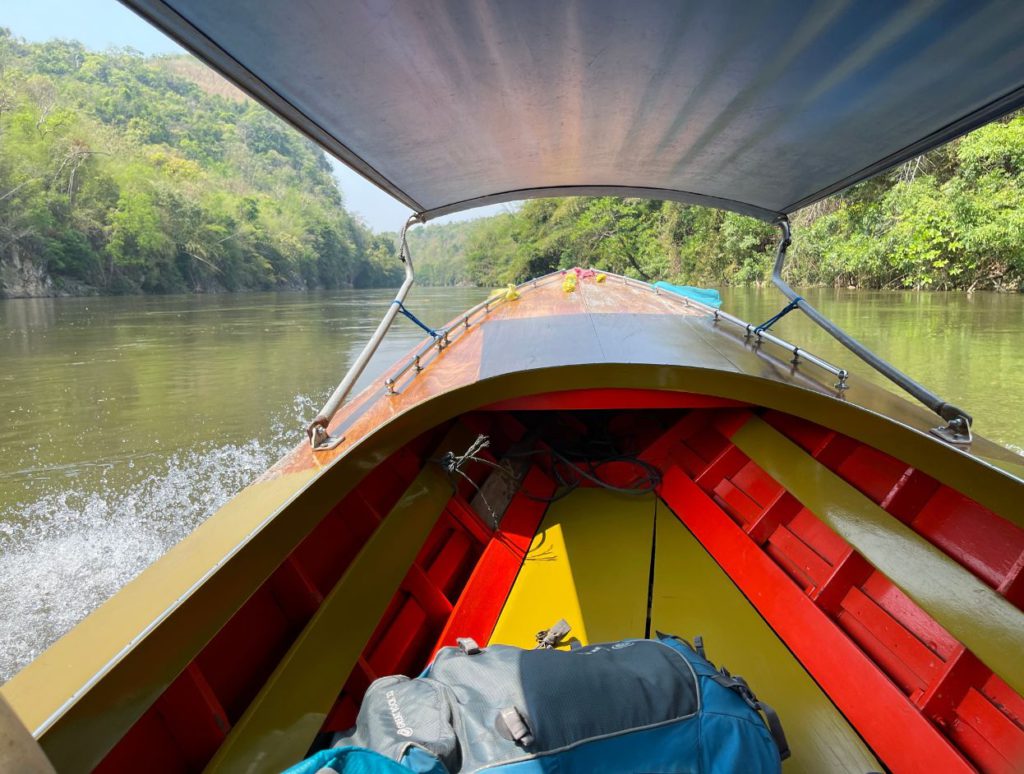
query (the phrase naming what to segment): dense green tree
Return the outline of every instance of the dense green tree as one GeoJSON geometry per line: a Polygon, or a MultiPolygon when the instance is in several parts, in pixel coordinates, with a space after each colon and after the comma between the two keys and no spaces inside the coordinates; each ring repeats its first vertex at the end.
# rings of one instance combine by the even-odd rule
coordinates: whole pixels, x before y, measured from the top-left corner
{"type": "MultiPolygon", "coordinates": [[[[394,235],[375,235],[347,213],[325,154],[190,57],[145,57],[130,49],[91,52],[72,40],[30,45],[0,28],[0,262],[27,259],[42,267],[69,291],[158,292],[394,285],[403,277],[394,235]]],[[[1020,289],[1024,283],[1024,115],[998,121],[898,168],[796,213],[789,271],[792,283],[882,288],[1020,289]]],[[[500,215],[475,221],[414,229],[408,238],[421,283],[500,286],[578,264],[642,278],[694,284],[757,283],[768,280],[778,233],[772,225],[732,213],[674,203],[609,197],[531,200],[500,215]]]]}
{"type": "MultiPolygon", "coordinates": [[[[1024,116],[1017,115],[989,125],[911,162],[801,211],[793,217],[794,239],[788,270],[793,283],[881,288],[994,289],[1019,290],[1024,282],[1024,116]]],[[[591,266],[636,277],[705,285],[766,282],[770,275],[779,233],[771,224],[732,213],[674,203],[605,197],[527,201],[512,213],[453,226],[427,226],[410,244],[425,255],[429,277],[446,285],[464,282],[496,286],[576,265],[591,266]]]]}
{"type": "Polygon", "coordinates": [[[128,49],[96,53],[68,40],[29,45],[0,29],[0,260],[27,259],[46,268],[57,284],[73,291],[93,288],[101,292],[169,292],[392,284],[402,277],[392,241],[376,237],[346,212],[326,155],[306,139],[187,57],[148,58],[128,49]]]}

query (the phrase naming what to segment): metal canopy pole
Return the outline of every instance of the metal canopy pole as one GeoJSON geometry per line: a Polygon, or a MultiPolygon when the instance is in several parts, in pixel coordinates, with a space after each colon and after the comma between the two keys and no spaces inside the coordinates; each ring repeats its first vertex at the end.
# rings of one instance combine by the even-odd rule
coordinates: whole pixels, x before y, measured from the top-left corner
{"type": "Polygon", "coordinates": [[[881,358],[837,326],[796,293],[782,278],[782,270],[787,250],[791,243],[791,230],[788,218],[782,218],[776,222],[782,232],[771,280],[790,301],[799,308],[818,325],[870,366],[903,389],[946,421],[946,426],[934,428],[930,431],[947,442],[957,445],[968,445],[972,439],[971,431],[972,417],[961,409],[947,402],[881,358]]]}
{"type": "Polygon", "coordinates": [[[361,375],[389,329],[393,321],[401,309],[405,299],[414,282],[414,269],[406,238],[408,229],[414,224],[425,222],[421,215],[413,214],[407,220],[400,232],[400,247],[399,256],[405,266],[405,278],[395,297],[372,336],[341,382],[328,399],[324,406],[306,429],[313,451],[335,448],[344,438],[331,439],[327,429],[330,421],[346,399],[355,383],[361,375]]]}

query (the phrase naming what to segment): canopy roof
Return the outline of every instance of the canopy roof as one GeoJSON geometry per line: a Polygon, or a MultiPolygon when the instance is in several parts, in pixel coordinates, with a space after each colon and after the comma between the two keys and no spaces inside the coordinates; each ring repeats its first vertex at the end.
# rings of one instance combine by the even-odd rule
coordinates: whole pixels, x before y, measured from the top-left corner
{"type": "Polygon", "coordinates": [[[995,1],[793,0],[754,4],[743,0],[449,0],[123,0],[132,7],[358,172],[427,218],[484,204],[546,195],[615,194],[702,203],[772,220],[930,149],[1024,104],[1024,3],[995,1]]]}

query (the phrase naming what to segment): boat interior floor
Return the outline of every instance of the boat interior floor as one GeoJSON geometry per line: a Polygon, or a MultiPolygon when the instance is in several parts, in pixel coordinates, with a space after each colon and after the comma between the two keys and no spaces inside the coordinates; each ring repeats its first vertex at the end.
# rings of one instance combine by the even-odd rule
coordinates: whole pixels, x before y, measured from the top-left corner
{"type": "Polygon", "coordinates": [[[284,768],[354,724],[366,687],[382,675],[418,675],[437,651],[461,638],[534,647],[537,633],[564,618],[585,644],[666,633],[689,639],[702,635],[710,660],[747,679],[758,697],[778,710],[793,752],[786,771],[1013,771],[1024,758],[1024,705],[1019,642],[1024,633],[1024,529],[919,470],[851,437],[791,415],[704,396],[588,393],[498,404],[445,422],[400,448],[344,489],[315,524],[101,761],[98,771],[121,771],[155,754],[168,771],[244,771],[256,759],[268,768],[284,768]]]}
{"type": "Polygon", "coordinates": [[[538,529],[489,642],[536,647],[535,635],[563,617],[572,627],[571,634],[584,644],[651,636],[660,631],[690,639],[702,635],[709,659],[746,678],[760,698],[777,708],[794,752],[785,769],[792,771],[872,771],[880,766],[854,730],[754,608],[671,509],[656,495],[630,496],[599,488],[578,489],[551,505],[538,529]]]}

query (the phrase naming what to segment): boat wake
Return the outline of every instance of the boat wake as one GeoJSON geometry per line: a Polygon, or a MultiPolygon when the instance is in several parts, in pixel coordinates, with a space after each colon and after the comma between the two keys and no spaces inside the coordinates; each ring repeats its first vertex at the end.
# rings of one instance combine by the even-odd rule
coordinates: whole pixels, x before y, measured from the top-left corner
{"type": "Polygon", "coordinates": [[[263,436],[239,443],[211,444],[175,453],[155,463],[156,471],[128,483],[103,483],[88,489],[63,489],[17,507],[17,515],[0,513],[0,664],[0,682],[5,681],[172,547],[294,446],[299,440],[297,431],[312,414],[313,398],[296,396],[294,411],[269,423],[263,436]]]}

